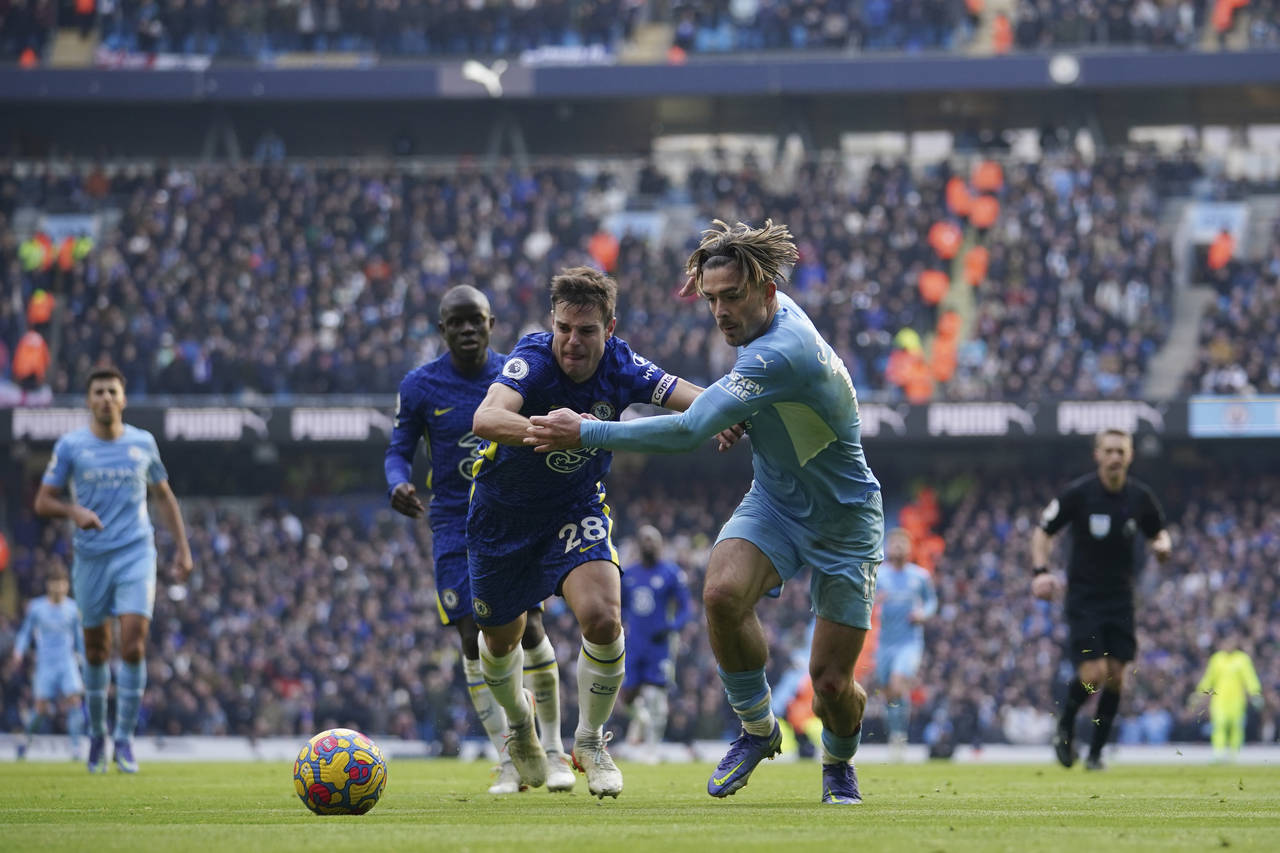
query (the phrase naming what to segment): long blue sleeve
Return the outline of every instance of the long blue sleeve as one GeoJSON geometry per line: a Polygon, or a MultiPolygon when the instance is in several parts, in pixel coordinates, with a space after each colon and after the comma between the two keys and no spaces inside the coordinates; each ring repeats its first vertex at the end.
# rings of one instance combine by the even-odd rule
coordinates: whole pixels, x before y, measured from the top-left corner
{"type": "Polygon", "coordinates": [[[412,465],[418,442],[423,435],[425,428],[425,424],[416,401],[406,383],[402,382],[397,398],[397,404],[392,435],[384,459],[384,471],[389,494],[399,484],[412,481],[412,465]]]}
{"type": "Polygon", "coordinates": [[[738,400],[715,385],[700,394],[686,412],[677,415],[640,418],[622,422],[596,421],[583,421],[581,428],[581,441],[584,447],[653,453],[674,453],[692,451],[703,441],[714,436],[723,430],[750,417],[755,408],[738,400]]]}

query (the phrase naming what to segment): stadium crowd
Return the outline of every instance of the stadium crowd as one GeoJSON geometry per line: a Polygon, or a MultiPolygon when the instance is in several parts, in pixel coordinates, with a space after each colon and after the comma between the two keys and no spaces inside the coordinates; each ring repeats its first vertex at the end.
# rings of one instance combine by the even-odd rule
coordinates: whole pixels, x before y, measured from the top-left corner
{"type": "Polygon", "coordinates": [[[1269,251],[1259,261],[1233,260],[1211,274],[1216,293],[1214,302],[1201,318],[1198,355],[1183,384],[1183,393],[1239,394],[1280,393],[1280,235],[1280,219],[1271,228],[1269,251]]]}
{"type": "MultiPolygon", "coordinates": [[[[1138,395],[1147,361],[1169,326],[1172,265],[1167,241],[1158,231],[1159,200],[1152,189],[1160,162],[1118,153],[1089,163],[1065,153],[988,172],[999,216],[977,228],[950,207],[948,186],[969,178],[945,161],[919,170],[897,161],[861,167],[814,160],[788,170],[765,169],[749,159],[742,165],[697,167],[676,182],[652,168],[588,170],[565,165],[429,174],[402,167],[325,168],[306,165],[198,168],[50,166],[0,176],[0,286],[22,305],[41,289],[58,300],[65,318],[47,378],[55,392],[75,391],[92,365],[106,359],[122,367],[134,397],[166,393],[271,394],[391,392],[405,371],[438,353],[436,302],[446,286],[470,282],[490,294],[499,323],[494,339],[507,345],[546,322],[545,284],[557,268],[585,262],[612,270],[619,281],[619,334],[667,369],[699,382],[720,375],[729,355],[701,311],[673,299],[689,244],[654,245],[623,226],[615,237],[604,226],[610,216],[640,209],[684,210],[691,222],[774,219],[789,224],[802,251],[790,288],[845,359],[861,394],[901,400],[905,385],[891,372],[895,350],[924,351],[948,304],[922,292],[921,275],[931,269],[974,306],[950,376],[924,395],[955,400],[1124,397],[1138,395]],[[82,255],[20,244],[6,224],[24,206],[60,213],[120,212],[82,255]],[[932,240],[936,225],[954,225],[965,250],[978,246],[989,260],[976,279],[963,279],[953,258],[932,240]]],[[[4,306],[0,346],[13,354],[23,333],[22,315],[4,306]]]]}
{"type": "MultiPolygon", "coordinates": [[[[425,740],[441,754],[456,753],[462,738],[483,736],[471,716],[453,633],[439,625],[430,568],[428,528],[393,515],[374,498],[258,502],[246,499],[191,503],[186,513],[197,571],[187,588],[174,588],[162,577],[158,587],[143,734],[300,735],[338,724],[425,740]]],[[[915,694],[913,736],[967,743],[1047,743],[1061,684],[1065,630],[1059,605],[1035,601],[1030,595],[1027,542],[1041,507],[1066,477],[975,469],[928,482],[937,491],[945,549],[933,568],[942,608],[927,627],[922,689],[915,694]]],[[[1201,740],[1206,720],[1188,707],[1197,681],[1222,629],[1242,629],[1262,679],[1268,707],[1260,731],[1274,739],[1274,713],[1280,705],[1280,596],[1272,567],[1280,557],[1280,476],[1223,471],[1158,477],[1176,545],[1172,562],[1148,568],[1139,581],[1138,656],[1121,711],[1120,742],[1201,740]]],[[[732,476],[672,484],[630,469],[611,492],[625,563],[632,552],[631,535],[644,522],[664,530],[670,556],[686,570],[697,603],[710,543],[740,495],[732,476]]],[[[681,631],[668,737],[674,741],[724,737],[736,729],[714,675],[699,606],[699,616],[681,631]]],[[[807,643],[808,585],[799,582],[761,608],[772,651],[770,681],[777,686],[807,643]]],[[[24,599],[40,591],[39,573],[52,561],[67,559],[64,531],[27,518],[15,526],[13,570],[24,599]]],[[[566,673],[577,655],[573,617],[553,598],[545,619],[566,673]]],[[[13,731],[30,699],[26,678],[11,670],[5,674],[0,724],[13,731]]],[[[872,693],[867,740],[883,740],[883,700],[872,693]]],[[[882,471],[894,507],[915,485],[882,471]]],[[[0,617],[0,653],[7,653],[17,624],[0,617]]],[[[563,690],[564,721],[576,720],[574,690],[563,690]]]]}
{"type": "MultiPolygon", "coordinates": [[[[514,55],[531,49],[597,46],[615,54],[632,35],[642,20],[669,26],[674,48],[689,53],[774,50],[926,51],[967,49],[980,28],[983,3],[972,0],[818,0],[675,0],[649,3],[642,0],[300,0],[124,0],[96,5],[77,4],[70,23],[87,33],[96,26],[103,47],[113,51],[193,54],[244,59],[266,58],[282,52],[358,52],[401,57],[514,55]]],[[[1274,0],[1257,0],[1247,5],[1199,0],[1020,0],[1009,15],[997,13],[991,45],[996,51],[1139,45],[1159,49],[1200,48],[1208,30],[1223,47],[1273,48],[1280,45],[1280,17],[1274,0]]],[[[50,0],[3,0],[0,4],[0,59],[44,55],[58,21],[58,5],[50,0]]]]}

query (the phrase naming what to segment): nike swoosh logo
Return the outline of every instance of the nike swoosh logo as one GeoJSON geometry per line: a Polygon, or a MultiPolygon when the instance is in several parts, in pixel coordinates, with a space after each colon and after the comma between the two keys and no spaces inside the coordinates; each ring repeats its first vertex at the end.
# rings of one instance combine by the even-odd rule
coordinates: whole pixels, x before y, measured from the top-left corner
{"type": "Polygon", "coordinates": [[[433,414],[438,417],[443,415],[451,411],[457,407],[453,407],[443,408],[438,408],[434,409],[433,414]]]}
{"type": "Polygon", "coordinates": [[[578,548],[579,553],[584,553],[589,550],[596,547],[597,542],[592,544],[586,545],[578,548]]]}
{"type": "Polygon", "coordinates": [[[723,785],[729,777],[745,762],[745,758],[728,771],[724,776],[717,778],[713,777],[712,782],[717,785],[723,785]]]}

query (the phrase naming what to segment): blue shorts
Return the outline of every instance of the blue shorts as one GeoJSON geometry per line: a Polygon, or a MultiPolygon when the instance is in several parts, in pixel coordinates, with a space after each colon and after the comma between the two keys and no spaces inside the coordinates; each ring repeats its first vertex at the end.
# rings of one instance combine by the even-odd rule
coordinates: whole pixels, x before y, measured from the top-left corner
{"type": "MultiPolygon", "coordinates": [[[[883,557],[884,519],[880,492],[872,493],[863,504],[849,508],[848,516],[838,532],[814,530],[782,511],[753,485],[717,537],[717,543],[729,539],[742,539],[752,543],[764,553],[784,582],[795,576],[806,566],[811,570],[810,591],[815,615],[832,622],[862,629],[869,629],[875,594],[875,574],[883,557]]],[[[776,597],[782,591],[779,586],[768,594],[776,597]]]]}
{"type": "Polygon", "coordinates": [[[526,509],[496,508],[474,498],[470,505],[467,527],[467,545],[474,617],[480,626],[506,625],[553,594],[560,594],[564,578],[577,566],[594,561],[620,562],[611,538],[613,522],[602,490],[589,498],[550,513],[539,513],[526,509]]]}
{"type": "Polygon", "coordinates": [[[666,644],[656,645],[646,643],[642,645],[633,643],[629,637],[625,663],[624,688],[632,688],[646,684],[665,686],[670,682],[669,676],[672,666],[669,655],[669,648],[666,644]]]}
{"type": "Polygon", "coordinates": [[[98,627],[112,617],[124,614],[138,614],[150,619],[153,611],[156,579],[157,556],[154,541],[149,537],[114,550],[100,554],[88,555],[74,554],[72,568],[72,586],[75,599],[80,611],[82,624],[86,628],[98,627]]]}
{"type": "Polygon", "coordinates": [[[472,612],[472,598],[468,567],[467,550],[465,535],[465,521],[459,518],[458,522],[433,528],[433,559],[437,605],[442,624],[451,626],[472,612]]]}
{"type": "Polygon", "coordinates": [[[923,653],[923,643],[909,642],[878,646],[876,653],[876,677],[886,684],[892,676],[915,677],[919,669],[923,653]]]}
{"type": "Polygon", "coordinates": [[[42,666],[37,664],[33,677],[33,691],[36,701],[50,701],[61,697],[76,696],[84,693],[84,686],[79,668],[75,661],[69,660],[60,665],[42,666]]]}

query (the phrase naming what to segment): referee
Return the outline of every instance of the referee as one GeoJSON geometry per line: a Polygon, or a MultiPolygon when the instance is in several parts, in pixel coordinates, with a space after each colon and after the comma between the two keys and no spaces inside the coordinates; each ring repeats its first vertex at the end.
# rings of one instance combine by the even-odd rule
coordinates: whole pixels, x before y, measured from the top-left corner
{"type": "Polygon", "coordinates": [[[1161,506],[1148,486],[1126,475],[1134,454],[1131,435],[1121,429],[1107,429],[1095,435],[1093,455],[1098,471],[1073,481],[1045,508],[1030,541],[1033,566],[1032,594],[1041,599],[1053,599],[1061,582],[1048,568],[1052,536],[1065,527],[1071,527],[1071,548],[1066,581],[1065,614],[1069,629],[1069,652],[1076,668],[1058,724],[1054,744],[1057,760],[1066,768],[1075,763],[1074,728],[1077,712],[1090,694],[1101,690],[1086,769],[1102,770],[1101,751],[1108,740],[1119,705],[1126,666],[1135,658],[1134,585],[1142,551],[1138,534],[1150,541],[1153,553],[1162,563],[1171,555],[1171,541],[1161,506]]]}

